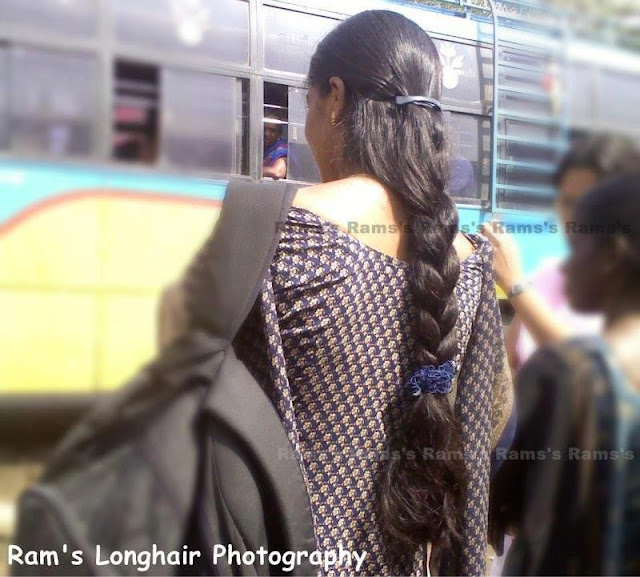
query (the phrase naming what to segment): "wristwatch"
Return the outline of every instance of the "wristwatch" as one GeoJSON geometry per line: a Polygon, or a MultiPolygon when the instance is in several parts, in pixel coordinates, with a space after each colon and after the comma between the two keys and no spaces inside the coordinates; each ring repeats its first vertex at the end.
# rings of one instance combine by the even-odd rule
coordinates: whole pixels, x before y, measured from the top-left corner
{"type": "Polygon", "coordinates": [[[510,299],[521,294],[533,285],[530,280],[526,280],[514,284],[513,286],[507,294],[507,297],[510,299]]]}

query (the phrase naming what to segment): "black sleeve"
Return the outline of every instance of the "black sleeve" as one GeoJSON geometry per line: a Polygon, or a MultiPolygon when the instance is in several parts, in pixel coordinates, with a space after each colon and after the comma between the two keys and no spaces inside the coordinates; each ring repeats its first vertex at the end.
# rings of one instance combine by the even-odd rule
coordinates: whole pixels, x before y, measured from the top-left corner
{"type": "Polygon", "coordinates": [[[589,404],[589,373],[577,360],[579,356],[572,356],[569,346],[554,345],[540,348],[523,367],[517,379],[516,388],[517,431],[511,448],[499,456],[505,460],[492,483],[490,502],[490,521],[494,546],[498,552],[503,552],[500,537],[506,531],[517,533],[505,567],[505,575],[545,574],[554,567],[563,575],[565,567],[554,562],[567,563],[569,559],[568,551],[573,547],[569,533],[578,498],[577,486],[581,473],[582,462],[570,458],[570,450],[585,443],[585,424],[592,422],[589,404]]]}

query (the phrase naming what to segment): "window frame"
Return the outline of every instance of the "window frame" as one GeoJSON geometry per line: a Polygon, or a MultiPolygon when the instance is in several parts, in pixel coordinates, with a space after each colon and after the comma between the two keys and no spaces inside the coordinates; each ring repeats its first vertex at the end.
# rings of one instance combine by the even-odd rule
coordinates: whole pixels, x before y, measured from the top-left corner
{"type": "MultiPolygon", "coordinates": [[[[482,164],[482,160],[485,156],[484,150],[478,147],[479,165],[479,177],[476,182],[478,189],[478,196],[472,198],[452,196],[458,206],[463,206],[476,208],[488,206],[490,202],[491,190],[491,167],[490,162],[486,168],[489,173],[485,176],[482,164]],[[486,190],[483,190],[486,184],[486,190]]],[[[455,110],[450,108],[446,108],[445,112],[459,117],[463,119],[471,119],[478,124],[478,135],[481,140],[482,136],[482,123],[489,122],[488,133],[489,140],[491,137],[491,127],[492,117],[485,114],[471,113],[465,110],[455,110]]],[[[491,147],[490,140],[488,153],[490,159],[491,147]]],[[[466,156],[462,157],[468,160],[466,156]]],[[[478,177],[477,171],[475,176],[478,177]]]]}
{"type": "MultiPolygon", "coordinates": [[[[48,33],[30,33],[28,37],[21,30],[10,30],[0,22],[0,42],[64,51],[90,53],[96,55],[99,65],[98,108],[99,112],[92,125],[97,144],[91,157],[85,159],[55,158],[56,162],[70,162],[147,172],[166,172],[192,175],[198,177],[219,179],[231,176],[256,180],[262,179],[262,162],[263,152],[262,131],[265,82],[283,84],[289,87],[306,89],[306,75],[265,69],[265,30],[264,7],[270,6],[341,21],[350,15],[348,6],[341,13],[314,7],[310,8],[284,0],[249,0],[249,63],[245,66],[227,64],[171,52],[160,54],[151,47],[133,46],[118,41],[115,34],[115,23],[111,0],[98,0],[98,29],[96,38],[88,39],[68,38],[48,33]],[[114,84],[113,69],[117,60],[126,60],[159,67],[179,68],[187,71],[204,72],[246,80],[248,84],[248,131],[247,137],[248,159],[248,174],[233,174],[196,170],[163,165],[159,162],[153,165],[120,163],[111,159],[113,94],[114,84]]],[[[494,49],[489,42],[430,32],[431,38],[472,46],[478,49],[494,49]]],[[[448,105],[444,108],[450,112],[482,117],[491,120],[491,114],[485,108],[480,115],[477,108],[448,105]]],[[[5,151],[0,151],[0,157],[6,156],[5,151]]],[[[477,208],[477,204],[470,205],[477,208]]]]}
{"type": "Polygon", "coordinates": [[[250,69],[252,65],[252,59],[254,51],[252,47],[252,31],[255,23],[252,10],[255,0],[232,0],[238,2],[245,2],[248,6],[248,37],[247,41],[248,57],[247,64],[227,62],[205,55],[196,53],[191,53],[169,46],[160,48],[151,44],[147,44],[123,40],[118,37],[117,26],[117,19],[114,13],[116,8],[115,3],[119,0],[102,0],[103,3],[109,2],[113,3],[108,9],[108,32],[110,39],[117,50],[126,52],[130,54],[138,54],[143,58],[149,58],[162,64],[182,67],[187,66],[196,68],[233,70],[238,71],[250,69]],[[157,56],[161,54],[161,59],[157,56]]]}
{"type": "MultiPolygon", "coordinates": [[[[203,82],[207,76],[231,80],[232,88],[232,95],[236,97],[237,84],[238,78],[233,76],[212,73],[165,66],[159,72],[159,89],[161,96],[158,106],[158,132],[160,136],[158,144],[158,157],[156,163],[157,167],[170,171],[183,170],[187,172],[201,171],[200,169],[178,163],[171,161],[168,143],[164,138],[168,131],[167,118],[163,113],[166,109],[166,103],[163,98],[165,93],[167,78],[172,75],[183,76],[183,78],[190,75],[202,77],[203,82]]],[[[233,118],[233,144],[230,156],[230,163],[232,167],[232,172],[224,174],[238,175],[234,170],[238,165],[236,139],[235,138],[237,127],[237,118],[236,101],[232,100],[233,118]]],[[[183,135],[186,133],[179,133],[183,135]]]]}
{"type": "MultiPolygon", "coordinates": [[[[97,130],[96,116],[100,113],[100,95],[98,86],[93,86],[97,102],[88,99],[93,109],[86,125],[89,129],[89,147],[86,154],[68,154],[64,155],[50,154],[42,151],[28,152],[16,148],[12,143],[12,123],[13,119],[12,110],[12,102],[13,96],[11,82],[7,82],[5,90],[6,99],[7,147],[4,151],[8,156],[46,158],[55,161],[62,159],[73,159],[81,162],[95,158],[99,147],[100,136],[97,130]]],[[[11,55],[13,50],[22,50],[40,56],[64,59],[64,58],[75,59],[82,62],[95,70],[94,79],[98,83],[100,76],[100,62],[93,53],[85,51],[75,51],[56,49],[23,43],[7,43],[3,48],[7,57],[6,61],[10,75],[12,60],[11,55]]],[[[55,120],[54,116],[45,120],[55,120]]]]}

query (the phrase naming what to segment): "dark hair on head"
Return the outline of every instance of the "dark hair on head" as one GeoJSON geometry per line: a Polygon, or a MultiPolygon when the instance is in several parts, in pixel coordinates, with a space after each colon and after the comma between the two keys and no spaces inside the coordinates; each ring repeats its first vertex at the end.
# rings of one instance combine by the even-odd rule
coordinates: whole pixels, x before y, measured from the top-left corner
{"type": "MultiPolygon", "coordinates": [[[[345,85],[345,104],[337,120],[344,144],[341,162],[346,173],[371,175],[399,200],[409,218],[408,235],[409,285],[413,303],[417,310],[414,327],[417,366],[441,364],[452,359],[457,351],[457,332],[458,304],[454,290],[459,276],[460,262],[453,244],[458,228],[458,215],[454,201],[444,192],[448,170],[448,142],[442,112],[412,104],[400,106],[393,99],[399,95],[417,95],[441,99],[442,69],[438,52],[429,35],[413,22],[398,13],[377,10],[359,13],[343,22],[320,43],[311,61],[308,83],[325,95],[330,91],[330,77],[339,77],[345,85]]],[[[382,471],[380,503],[384,525],[401,549],[431,543],[436,547],[452,550],[460,543],[461,517],[465,494],[464,466],[460,458],[426,460],[401,458],[387,460],[382,471]]],[[[459,455],[461,450],[460,427],[446,394],[424,394],[410,400],[398,423],[392,423],[389,447],[390,454],[404,455],[407,449],[421,456],[425,448],[459,455]]]]}
{"type": "Polygon", "coordinates": [[[624,173],[604,179],[591,189],[578,201],[575,211],[575,220],[578,227],[583,226],[589,231],[589,236],[597,242],[603,244],[611,241],[617,235],[625,236],[628,240],[627,247],[629,252],[626,256],[625,271],[633,274],[635,279],[640,271],[640,166],[636,166],[636,170],[624,173]]]}
{"type": "Polygon", "coordinates": [[[274,127],[281,136],[283,133],[282,116],[276,112],[269,111],[264,114],[265,123],[272,127],[274,127]],[[266,119],[274,120],[277,122],[270,122],[266,119]]]}
{"type": "Polygon", "coordinates": [[[611,134],[592,134],[578,138],[560,162],[553,176],[553,184],[558,187],[569,170],[580,169],[588,169],[594,172],[599,179],[638,168],[640,164],[640,154],[633,141],[624,136],[611,134]]]}

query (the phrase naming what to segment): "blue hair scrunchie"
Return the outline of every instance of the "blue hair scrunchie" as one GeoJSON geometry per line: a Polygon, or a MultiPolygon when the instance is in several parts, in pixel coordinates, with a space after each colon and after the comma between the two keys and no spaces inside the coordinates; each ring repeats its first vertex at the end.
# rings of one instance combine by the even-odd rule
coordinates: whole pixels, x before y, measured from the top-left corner
{"type": "Polygon", "coordinates": [[[436,367],[432,365],[423,366],[419,369],[411,376],[407,382],[407,388],[412,396],[419,396],[424,393],[441,394],[448,394],[452,389],[452,384],[456,372],[455,363],[450,360],[436,367]]]}

